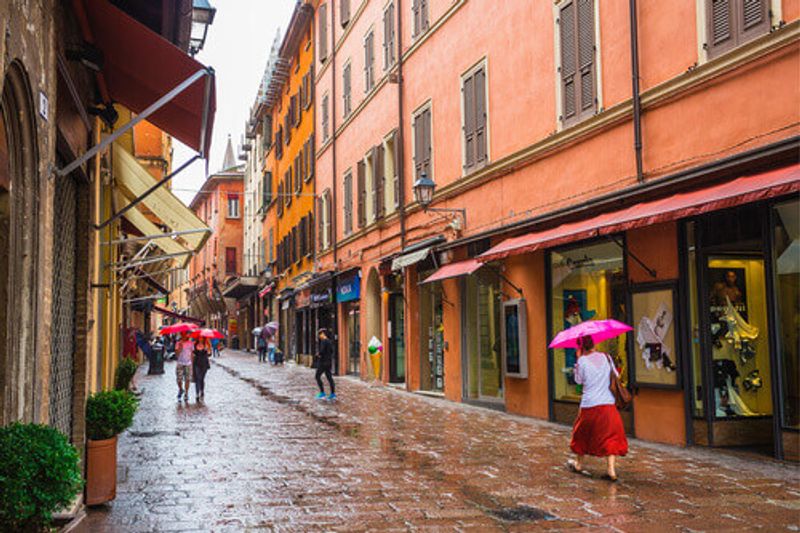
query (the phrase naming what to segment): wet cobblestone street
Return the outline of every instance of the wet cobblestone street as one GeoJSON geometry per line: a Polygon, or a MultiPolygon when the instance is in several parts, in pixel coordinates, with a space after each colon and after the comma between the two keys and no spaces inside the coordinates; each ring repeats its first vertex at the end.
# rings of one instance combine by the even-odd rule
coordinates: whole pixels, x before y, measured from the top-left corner
{"type": "Polygon", "coordinates": [[[174,363],[167,363],[165,375],[147,376],[140,372],[136,382],[143,392],[141,408],[130,431],[120,437],[117,499],[112,504],[91,510],[79,529],[86,532],[171,531],[461,530],[494,531],[592,529],[614,531],[800,531],[800,482],[796,466],[739,457],[703,449],[686,450],[631,441],[631,453],[619,463],[620,482],[613,484],[597,479],[603,468],[599,461],[590,461],[588,467],[599,475],[592,479],[567,473],[569,428],[363,383],[351,378],[337,379],[338,403],[314,401],[315,386],[312,370],[290,366],[276,368],[257,363],[255,355],[227,350],[213,365],[207,377],[206,404],[176,402],[174,363]]]}

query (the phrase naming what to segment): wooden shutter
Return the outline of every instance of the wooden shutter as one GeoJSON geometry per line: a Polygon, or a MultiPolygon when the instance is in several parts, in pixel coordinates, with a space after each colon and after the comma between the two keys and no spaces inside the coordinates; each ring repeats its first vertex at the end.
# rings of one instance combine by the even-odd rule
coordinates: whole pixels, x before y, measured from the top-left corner
{"type": "Polygon", "coordinates": [[[350,105],[351,101],[350,97],[351,89],[351,66],[349,63],[344,67],[343,76],[343,113],[346,118],[350,113],[351,109],[350,105]]]}
{"type": "Polygon", "coordinates": [[[734,13],[734,4],[737,0],[707,0],[708,47],[710,57],[728,50],[734,47],[736,43],[736,35],[734,13]]]}
{"type": "Polygon", "coordinates": [[[562,120],[566,122],[577,115],[576,74],[576,39],[575,30],[576,26],[574,2],[569,2],[560,9],[559,19],[561,63],[560,67],[562,107],[562,120]]]}
{"type": "Polygon", "coordinates": [[[393,149],[392,151],[393,159],[392,163],[393,173],[394,203],[395,208],[399,208],[400,202],[400,178],[398,166],[398,162],[401,157],[401,148],[398,143],[398,134],[396,130],[392,134],[392,145],[393,149]]]}
{"type": "Polygon", "coordinates": [[[364,65],[365,79],[365,92],[369,92],[373,88],[374,48],[374,32],[371,31],[365,38],[364,43],[364,55],[365,61],[364,65]]]}
{"type": "Polygon", "coordinates": [[[345,27],[350,21],[350,0],[340,0],[340,22],[342,27],[345,27]]]}
{"type": "Polygon", "coordinates": [[[324,62],[327,57],[327,4],[324,4],[319,7],[318,14],[318,32],[319,40],[318,44],[319,56],[319,61],[324,62]]]}
{"type": "Polygon", "coordinates": [[[313,254],[314,250],[315,236],[315,231],[314,214],[309,212],[308,219],[308,243],[307,250],[308,254],[313,254]]]}
{"type": "Polygon", "coordinates": [[[287,183],[285,192],[286,196],[286,204],[287,206],[291,204],[293,192],[293,169],[290,165],[286,173],[287,174],[286,181],[287,183]]]}
{"type": "Polygon", "coordinates": [[[316,199],[317,221],[317,250],[324,250],[324,212],[325,194],[316,199]]]}
{"type": "Polygon", "coordinates": [[[413,0],[412,6],[413,16],[413,36],[417,36],[421,31],[421,15],[420,8],[421,0],[413,0]]]}
{"type": "Polygon", "coordinates": [[[739,45],[755,37],[768,32],[770,27],[770,18],[768,0],[737,0],[737,9],[740,9],[738,18],[740,22],[739,29],[739,45]]]}
{"type": "Polygon", "coordinates": [[[278,195],[277,204],[277,212],[278,216],[282,216],[283,212],[283,202],[282,198],[283,192],[283,184],[279,182],[277,190],[278,195]]]}
{"type": "Polygon", "coordinates": [[[431,108],[427,108],[423,113],[423,154],[424,158],[423,163],[423,170],[429,178],[433,180],[431,161],[432,159],[432,125],[431,108]]]}
{"type": "Polygon", "coordinates": [[[323,141],[327,140],[329,136],[329,97],[326,93],[322,100],[322,123],[323,137],[323,141]]]}
{"type": "Polygon", "coordinates": [[[385,148],[382,143],[376,147],[375,154],[374,172],[375,178],[376,193],[375,216],[376,220],[383,217],[385,213],[385,156],[385,148]]]}
{"type": "Polygon", "coordinates": [[[429,27],[428,0],[419,0],[420,21],[420,25],[421,31],[426,31],[429,27]]]}
{"type": "Polygon", "coordinates": [[[347,236],[352,232],[353,226],[352,214],[353,208],[352,173],[349,173],[345,175],[343,182],[344,190],[344,232],[347,236]]]}
{"type": "Polygon", "coordinates": [[[366,169],[364,161],[362,160],[357,163],[357,174],[358,216],[358,227],[361,228],[366,225],[366,169]]]}
{"type": "Polygon", "coordinates": [[[390,18],[391,20],[390,12],[392,4],[391,4],[383,11],[383,32],[384,36],[383,45],[383,59],[384,69],[387,69],[390,64],[389,55],[391,31],[390,24],[390,18]]]}
{"type": "Polygon", "coordinates": [[[577,0],[578,46],[578,55],[580,74],[580,113],[594,109],[596,92],[594,80],[595,76],[594,71],[595,39],[594,24],[594,0],[577,0]]]}
{"type": "Polygon", "coordinates": [[[486,75],[485,68],[481,68],[475,72],[474,77],[475,111],[475,136],[476,158],[476,165],[483,165],[487,160],[487,114],[486,75]]]}
{"type": "Polygon", "coordinates": [[[309,159],[308,160],[308,175],[310,181],[313,177],[315,172],[315,136],[313,133],[309,141],[308,152],[309,159]]]}
{"type": "Polygon", "coordinates": [[[423,129],[423,116],[421,112],[415,117],[413,125],[414,145],[414,157],[415,179],[419,178],[422,172],[424,159],[423,152],[424,148],[422,139],[423,129]]]}
{"type": "Polygon", "coordinates": [[[475,137],[476,122],[475,111],[475,77],[472,75],[464,80],[462,89],[463,93],[464,125],[463,124],[464,144],[464,166],[465,170],[469,170],[473,168],[476,162],[475,137]]]}
{"type": "Polygon", "coordinates": [[[300,153],[295,157],[293,168],[294,180],[295,194],[299,196],[301,192],[302,188],[303,181],[302,166],[302,157],[300,153]]]}
{"type": "Polygon", "coordinates": [[[326,244],[326,248],[331,245],[333,240],[332,229],[332,214],[333,210],[331,190],[327,190],[325,193],[325,210],[324,214],[325,218],[324,222],[325,226],[324,230],[325,232],[326,244]]]}

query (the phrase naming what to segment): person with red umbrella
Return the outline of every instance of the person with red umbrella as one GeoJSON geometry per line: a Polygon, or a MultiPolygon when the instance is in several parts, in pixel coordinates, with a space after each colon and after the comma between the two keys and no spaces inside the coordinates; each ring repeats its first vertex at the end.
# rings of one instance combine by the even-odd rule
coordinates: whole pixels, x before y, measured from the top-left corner
{"type": "Polygon", "coordinates": [[[567,462],[567,466],[571,471],[591,477],[591,473],[584,469],[583,462],[586,455],[606,457],[607,463],[607,472],[602,478],[613,482],[617,480],[616,465],[616,457],[627,455],[628,445],[621,417],[616,407],[617,401],[611,387],[613,381],[620,376],[610,356],[595,350],[595,344],[618,336],[632,329],[630,326],[614,320],[590,320],[579,324],[559,333],[550,345],[551,348],[576,348],[579,356],[574,368],[574,381],[583,388],[579,414],[574,424],[570,446],[571,451],[576,454],[576,458],[567,462]]]}
{"type": "MultiPolygon", "coordinates": [[[[192,377],[194,352],[195,346],[187,331],[185,330],[181,332],[181,339],[176,345],[176,351],[177,355],[176,364],[176,379],[179,390],[178,395],[178,401],[180,402],[183,396],[184,401],[188,403],[189,397],[189,390],[192,377]]],[[[164,334],[163,328],[161,333],[164,334]]]]}

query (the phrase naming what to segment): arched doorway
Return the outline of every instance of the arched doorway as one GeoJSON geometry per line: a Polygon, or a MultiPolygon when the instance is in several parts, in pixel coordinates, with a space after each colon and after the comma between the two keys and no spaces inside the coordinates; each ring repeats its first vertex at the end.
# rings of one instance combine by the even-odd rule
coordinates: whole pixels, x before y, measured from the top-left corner
{"type": "Polygon", "coordinates": [[[15,420],[34,420],[38,297],[38,267],[40,186],[35,115],[28,78],[23,67],[17,60],[7,67],[0,100],[0,300],[0,382],[3,392],[0,407],[0,424],[15,420]]]}
{"type": "MultiPolygon", "coordinates": [[[[383,342],[382,335],[382,322],[381,289],[380,277],[376,269],[372,268],[370,271],[367,279],[365,303],[366,303],[365,345],[368,345],[370,340],[373,336],[379,339],[383,342]]],[[[375,369],[370,358],[368,357],[369,378],[381,379],[381,368],[375,369]]],[[[385,364],[385,353],[381,360],[381,365],[385,364]]]]}

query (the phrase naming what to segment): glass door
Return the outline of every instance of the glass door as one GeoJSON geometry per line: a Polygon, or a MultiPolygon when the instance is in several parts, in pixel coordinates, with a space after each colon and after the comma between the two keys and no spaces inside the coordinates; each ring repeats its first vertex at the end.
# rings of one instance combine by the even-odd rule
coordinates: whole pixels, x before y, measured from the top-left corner
{"type": "Polygon", "coordinates": [[[404,333],[405,322],[404,301],[402,294],[394,293],[390,295],[389,309],[390,317],[390,334],[391,338],[390,343],[390,382],[395,383],[405,383],[405,377],[406,353],[404,333]]]}
{"type": "Polygon", "coordinates": [[[466,292],[466,325],[467,337],[466,341],[467,359],[466,371],[467,391],[467,398],[488,401],[499,401],[503,399],[503,384],[501,350],[502,295],[500,291],[500,281],[497,275],[491,271],[469,276],[463,281],[466,292]]]}
{"type": "Polygon", "coordinates": [[[360,310],[358,302],[350,302],[345,305],[345,311],[347,319],[347,325],[349,352],[348,365],[348,374],[360,375],[360,363],[361,359],[360,340],[360,310]]]}
{"type": "MultiPolygon", "coordinates": [[[[444,339],[442,290],[440,282],[434,282],[420,286],[420,327],[421,355],[420,359],[421,369],[420,389],[424,391],[443,392],[444,356],[444,339]]],[[[422,273],[419,278],[425,278],[422,273]]]]}

